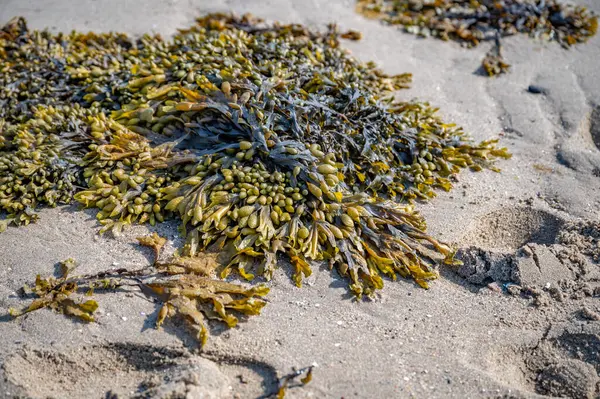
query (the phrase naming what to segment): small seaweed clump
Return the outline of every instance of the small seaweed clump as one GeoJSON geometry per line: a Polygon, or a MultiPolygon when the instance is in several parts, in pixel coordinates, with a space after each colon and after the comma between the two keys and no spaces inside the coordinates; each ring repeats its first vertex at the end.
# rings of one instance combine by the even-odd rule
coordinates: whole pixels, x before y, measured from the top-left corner
{"type": "Polygon", "coordinates": [[[174,257],[163,263],[158,262],[161,249],[167,240],[155,234],[138,238],[141,245],[152,247],[155,251],[156,260],[153,264],[137,270],[117,269],[86,275],[73,275],[78,265],[72,258],[60,263],[59,276],[42,278],[39,274],[33,287],[23,286],[23,294],[33,297],[33,301],[22,310],[12,308],[8,311],[14,318],[46,307],[89,323],[95,321],[94,314],[98,307],[97,301],[91,299],[79,303],[72,298],[78,294],[93,295],[95,291],[109,291],[130,286],[140,287],[146,294],[154,296],[163,301],[155,324],[159,329],[167,317],[179,316],[192,328],[199,343],[203,346],[209,336],[205,324],[206,318],[224,322],[229,327],[236,326],[238,319],[232,312],[244,315],[258,315],[266,303],[263,298],[270,290],[261,284],[250,288],[210,278],[217,264],[212,256],[188,258],[184,257],[174,257]]]}
{"type": "Polygon", "coordinates": [[[482,69],[486,72],[488,76],[494,76],[500,74],[505,73],[510,69],[510,65],[506,63],[502,55],[502,47],[500,42],[499,37],[496,37],[495,43],[491,50],[487,53],[482,62],[482,69]]]}
{"type": "MultiPolygon", "coordinates": [[[[198,19],[196,25],[181,31],[170,41],[147,35],[135,41],[122,34],[72,33],[68,35],[28,30],[24,19],[16,18],[0,30],[0,209],[7,213],[0,226],[27,224],[37,218],[36,207],[76,202],[95,209],[103,232],[119,233],[126,225],[148,223],[152,225],[173,217],[181,220],[181,231],[187,241],[180,254],[190,260],[203,250],[217,249],[228,259],[218,273],[223,279],[233,270],[248,281],[260,276],[270,279],[280,253],[293,264],[296,285],[311,273],[311,261],[325,261],[349,278],[351,291],[357,296],[370,295],[383,286],[382,275],[412,277],[421,287],[436,276],[435,259],[452,262],[452,250],[425,233],[425,223],[412,204],[412,200],[433,198],[436,188],[451,189],[450,177],[462,168],[495,170],[493,159],[510,155],[493,140],[475,143],[457,126],[443,122],[427,104],[395,102],[389,94],[410,84],[410,75],[387,76],[371,63],[362,64],[340,47],[334,25],[322,34],[298,25],[268,24],[254,17],[214,14],[198,19]]],[[[191,293],[205,283],[191,277],[153,288],[161,292],[191,293]]],[[[184,294],[165,307],[167,314],[197,307],[197,298],[184,294]]],[[[214,311],[227,321],[216,304],[214,311]]]]}
{"type": "MultiPolygon", "coordinates": [[[[566,48],[585,41],[596,33],[598,28],[598,17],[584,7],[562,4],[555,0],[537,1],[533,0],[358,0],[357,10],[367,16],[380,19],[391,25],[402,25],[407,32],[423,36],[431,36],[446,40],[458,41],[469,47],[476,46],[482,41],[521,33],[551,41],[556,41],[566,48]]],[[[483,67],[489,75],[506,72],[508,66],[502,59],[499,53],[485,57],[483,67]]]]}

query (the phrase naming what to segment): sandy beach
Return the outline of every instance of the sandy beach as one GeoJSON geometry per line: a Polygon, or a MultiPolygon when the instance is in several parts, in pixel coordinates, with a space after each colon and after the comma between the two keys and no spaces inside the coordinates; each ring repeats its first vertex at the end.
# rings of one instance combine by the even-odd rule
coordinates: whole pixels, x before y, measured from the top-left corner
{"type": "MultiPolygon", "coordinates": [[[[92,211],[77,211],[77,205],[41,210],[39,222],[0,234],[0,398],[124,398],[128,397],[251,398],[273,393],[278,377],[315,363],[312,383],[287,390],[288,398],[533,398],[548,396],[580,398],[600,398],[600,67],[600,36],[567,50],[554,43],[541,42],[521,35],[504,38],[504,55],[512,65],[510,73],[491,79],[476,73],[489,45],[466,49],[455,43],[418,38],[355,13],[353,0],[219,0],[211,1],[189,0],[1,0],[0,26],[15,16],[25,16],[31,29],[99,31],[122,31],[134,36],[153,31],[166,37],[191,24],[196,16],[217,11],[254,14],[267,20],[300,23],[323,30],[329,22],[364,33],[362,41],[342,43],[360,61],[374,61],[388,74],[412,72],[412,88],[398,92],[398,99],[427,101],[439,108],[444,119],[459,124],[477,140],[499,137],[514,157],[497,163],[503,172],[462,172],[453,191],[441,193],[429,203],[416,205],[428,223],[429,234],[458,248],[465,265],[459,268],[440,267],[441,277],[426,291],[409,280],[387,281],[375,300],[357,302],[349,295],[346,282],[336,273],[316,266],[302,288],[295,287],[283,262],[270,283],[269,303],[260,314],[229,330],[211,323],[211,335],[202,352],[185,328],[169,323],[161,330],[154,329],[158,306],[135,289],[96,295],[100,306],[96,323],[80,323],[45,309],[13,321],[7,309],[25,304],[16,291],[39,275],[51,275],[57,262],[72,257],[80,262],[79,273],[93,273],[113,267],[135,268],[151,260],[151,251],[140,247],[135,238],[154,230],[169,240],[165,250],[172,252],[182,243],[174,221],[150,229],[136,225],[117,238],[96,235],[99,228],[92,211]],[[544,89],[542,94],[528,92],[530,84],[544,89]]],[[[581,4],[600,14],[599,1],[577,0],[581,4]]]]}

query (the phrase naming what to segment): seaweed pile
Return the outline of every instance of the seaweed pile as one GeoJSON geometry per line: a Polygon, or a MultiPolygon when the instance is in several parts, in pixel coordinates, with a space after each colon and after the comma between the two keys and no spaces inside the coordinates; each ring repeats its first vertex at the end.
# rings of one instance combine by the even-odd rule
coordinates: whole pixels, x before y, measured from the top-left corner
{"type": "Polygon", "coordinates": [[[555,0],[372,0],[358,0],[357,10],[366,16],[380,19],[391,25],[402,25],[407,32],[426,37],[431,36],[444,40],[455,40],[469,47],[477,46],[482,41],[495,40],[496,44],[484,59],[483,68],[491,76],[508,71],[509,65],[502,60],[498,38],[521,33],[549,41],[556,41],[566,48],[586,41],[598,31],[598,17],[583,7],[563,4],[555,0]]]}
{"type": "MultiPolygon", "coordinates": [[[[356,61],[339,45],[340,34],[332,24],[323,34],[298,25],[267,24],[254,17],[210,14],[168,40],[148,34],[135,41],[122,34],[71,33],[67,35],[28,30],[23,18],[15,18],[0,31],[0,209],[5,212],[0,229],[37,220],[36,208],[78,202],[88,208],[96,208],[101,231],[119,234],[125,226],[137,223],[153,225],[172,218],[180,219],[186,243],[179,254],[185,261],[169,268],[175,276],[197,274],[189,263],[202,251],[217,250],[226,260],[217,272],[224,279],[234,270],[244,279],[270,278],[281,254],[293,265],[296,285],[312,272],[310,262],[325,261],[349,279],[350,289],[356,296],[371,295],[383,286],[382,277],[411,277],[422,287],[437,276],[436,261],[453,262],[451,249],[425,233],[425,220],[414,210],[413,200],[433,198],[436,189],[451,190],[451,177],[463,168],[496,170],[493,160],[511,156],[492,139],[476,144],[457,126],[443,122],[428,104],[393,101],[391,93],[410,84],[410,74],[387,76],[373,64],[356,61]]],[[[198,280],[186,278],[187,287],[181,287],[181,279],[157,289],[162,293],[175,292],[185,299],[167,306],[167,311],[199,308],[198,280]]],[[[216,315],[227,321],[215,299],[210,296],[216,315]]]]}

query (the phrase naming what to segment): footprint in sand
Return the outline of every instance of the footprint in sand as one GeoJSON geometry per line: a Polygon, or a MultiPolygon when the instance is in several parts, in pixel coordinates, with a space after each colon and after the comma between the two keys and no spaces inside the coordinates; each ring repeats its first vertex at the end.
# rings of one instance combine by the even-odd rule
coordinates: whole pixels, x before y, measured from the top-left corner
{"type": "Polygon", "coordinates": [[[566,221],[546,211],[527,207],[509,207],[493,211],[477,219],[461,241],[487,250],[508,251],[514,251],[526,244],[531,243],[547,245],[554,243],[559,232],[566,221]]]}
{"type": "Polygon", "coordinates": [[[524,360],[527,367],[526,371],[530,380],[535,386],[535,392],[548,396],[589,399],[598,398],[600,393],[600,379],[598,375],[600,371],[600,322],[588,323],[581,323],[573,322],[568,324],[551,328],[545,336],[532,348],[523,352],[527,354],[524,360]]]}
{"type": "Polygon", "coordinates": [[[553,326],[545,333],[543,337],[527,345],[499,346],[491,350],[486,356],[488,363],[486,370],[489,375],[516,389],[515,395],[509,398],[542,397],[557,397],[575,399],[596,399],[600,397],[600,322],[590,323],[584,323],[577,321],[573,321],[553,326]]]}
{"type": "Polygon", "coordinates": [[[463,265],[457,269],[457,273],[470,284],[485,285],[492,283],[511,283],[529,287],[546,287],[567,282],[585,282],[592,291],[600,279],[600,222],[584,221],[569,221],[548,211],[529,207],[516,207],[495,210],[477,219],[461,240],[463,246],[457,253],[457,259],[463,261],[463,265]]]}

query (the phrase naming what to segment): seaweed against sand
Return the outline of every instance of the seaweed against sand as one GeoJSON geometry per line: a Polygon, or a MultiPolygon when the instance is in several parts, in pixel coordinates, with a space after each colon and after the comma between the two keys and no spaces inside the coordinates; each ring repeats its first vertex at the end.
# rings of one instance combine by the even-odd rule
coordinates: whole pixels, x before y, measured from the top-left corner
{"type": "MultiPolygon", "coordinates": [[[[135,272],[124,271],[107,289],[127,280],[150,288],[166,302],[159,319],[178,313],[194,323],[203,342],[206,336],[201,317],[217,317],[231,326],[236,324],[225,308],[256,315],[264,303],[255,297],[267,293],[261,288],[244,288],[216,280],[214,274],[225,279],[233,270],[244,279],[270,278],[280,259],[287,259],[294,269],[294,282],[299,286],[315,261],[324,261],[348,278],[351,291],[357,296],[370,295],[383,286],[383,278],[409,277],[423,287],[437,276],[435,262],[453,262],[451,249],[426,233],[424,219],[414,210],[413,200],[433,198],[436,189],[451,190],[451,177],[463,168],[496,170],[493,161],[510,155],[493,140],[475,143],[457,126],[442,121],[428,104],[393,101],[391,92],[409,86],[410,74],[387,76],[372,63],[357,62],[340,45],[335,25],[322,33],[297,25],[267,24],[255,17],[214,14],[199,18],[196,24],[167,41],[147,34],[136,41],[122,34],[72,33],[68,35],[28,30],[24,19],[16,18],[0,30],[0,208],[8,215],[0,224],[0,230],[36,221],[38,207],[76,202],[96,210],[102,232],[118,234],[130,224],[155,224],[171,218],[179,219],[186,243],[178,258],[165,265],[156,264],[135,272]],[[194,258],[207,249],[218,250],[228,261],[220,267],[203,268],[194,258]],[[153,284],[144,279],[154,273],[172,278],[153,284]]],[[[75,314],[63,299],[84,282],[94,288],[106,275],[86,279],[38,280],[37,296],[48,299],[56,310],[75,314]]],[[[78,305],[78,316],[90,316],[93,310],[85,304],[78,305]]],[[[160,252],[160,237],[141,240],[160,252]]]]}

